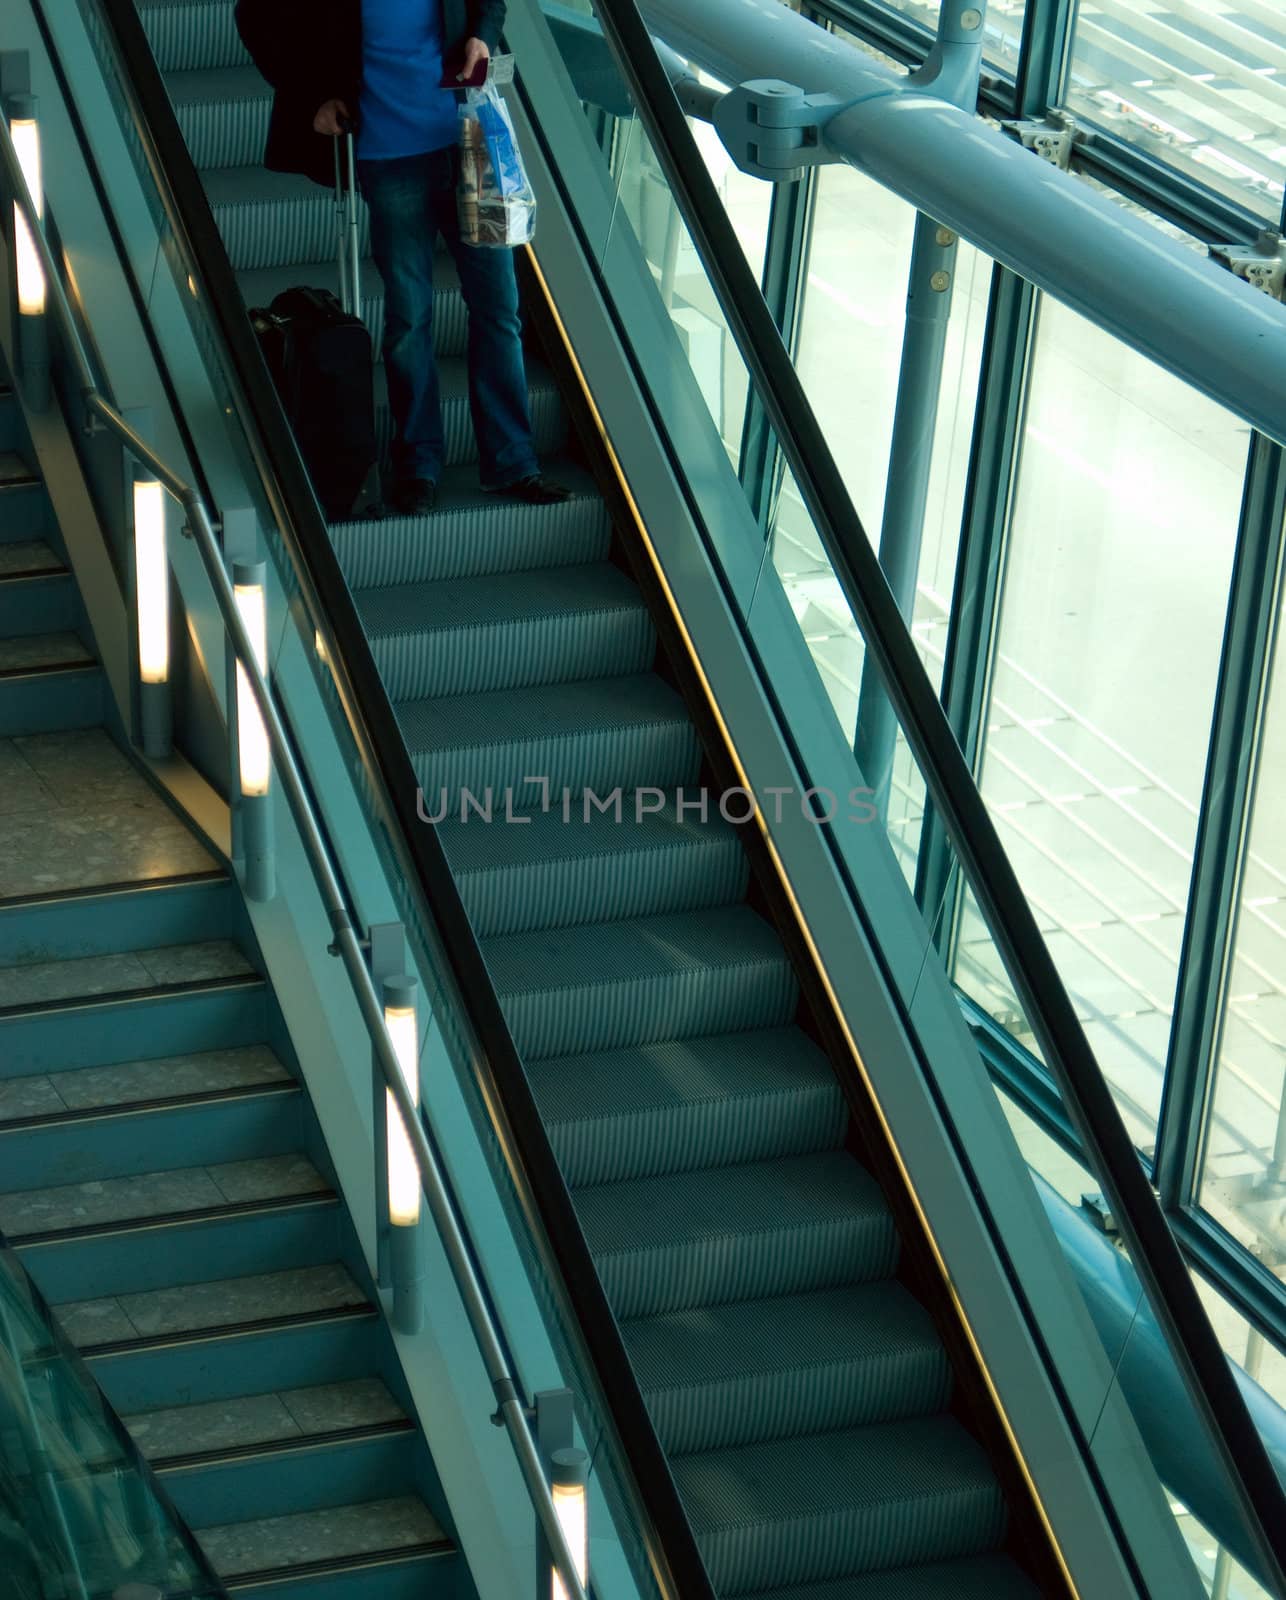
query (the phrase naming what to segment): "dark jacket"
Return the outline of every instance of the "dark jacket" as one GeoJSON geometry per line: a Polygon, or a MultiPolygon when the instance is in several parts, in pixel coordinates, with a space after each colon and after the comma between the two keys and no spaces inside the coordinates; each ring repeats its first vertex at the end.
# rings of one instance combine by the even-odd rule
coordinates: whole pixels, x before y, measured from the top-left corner
{"type": "MultiPolygon", "coordinates": [[[[356,118],[361,89],[362,53],[361,0],[314,0],[305,8],[292,0],[237,0],[235,19],[240,36],[258,68],[275,91],[264,161],[271,170],[302,173],[329,187],[334,181],[333,140],[313,132],[313,120],[319,108],[334,97],[343,100],[356,118]]],[[[442,0],[444,60],[458,56],[468,38],[478,36],[495,51],[506,15],[506,0],[442,0]]]]}

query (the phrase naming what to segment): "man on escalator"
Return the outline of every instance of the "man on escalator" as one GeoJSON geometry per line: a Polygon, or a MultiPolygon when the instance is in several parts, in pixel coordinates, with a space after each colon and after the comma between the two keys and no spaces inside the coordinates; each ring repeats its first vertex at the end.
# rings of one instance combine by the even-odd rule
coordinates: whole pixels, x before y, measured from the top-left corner
{"type": "Polygon", "coordinates": [[[433,256],[439,232],[455,259],[469,316],[468,361],[469,394],[483,488],[538,505],[568,498],[568,490],[541,473],[534,448],[512,250],[468,246],[461,241],[456,210],[458,171],[458,93],[443,81],[463,81],[490,58],[504,23],[506,0],[317,0],[300,16],[277,0],[237,0],[235,21],[244,44],[275,92],[264,162],[271,170],[301,173],[329,186],[334,174],[332,140],[351,124],[356,128],[359,186],[370,210],[372,250],[386,289],[383,352],[395,429],[389,506],[402,515],[432,511],[445,456],[440,391],[433,341],[433,256]]]}

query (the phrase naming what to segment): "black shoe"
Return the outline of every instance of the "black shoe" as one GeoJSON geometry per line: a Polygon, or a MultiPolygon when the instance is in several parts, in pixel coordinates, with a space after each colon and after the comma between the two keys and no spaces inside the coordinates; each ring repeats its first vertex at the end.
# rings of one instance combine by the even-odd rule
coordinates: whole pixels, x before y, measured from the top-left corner
{"type": "Polygon", "coordinates": [[[396,480],[386,497],[388,505],[397,515],[410,516],[427,515],[435,510],[437,502],[437,485],[435,481],[420,477],[412,477],[396,480]]]}
{"type": "Polygon", "coordinates": [[[495,492],[516,498],[528,504],[541,505],[563,502],[571,498],[571,490],[562,484],[540,473],[535,473],[503,486],[495,492]]]}

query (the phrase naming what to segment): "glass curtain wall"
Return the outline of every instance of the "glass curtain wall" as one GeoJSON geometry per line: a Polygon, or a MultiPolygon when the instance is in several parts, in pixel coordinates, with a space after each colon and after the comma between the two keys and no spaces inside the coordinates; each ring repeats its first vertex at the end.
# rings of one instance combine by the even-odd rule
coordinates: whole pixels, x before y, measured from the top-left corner
{"type": "MultiPolygon", "coordinates": [[[[982,789],[1098,1056],[1141,1148],[1151,1148],[1160,1102],[1247,453],[1246,426],[1056,302],[1046,299],[1040,311],[1009,544],[982,766],[982,789]]],[[[963,931],[956,958],[956,981],[1010,1027],[1015,1009],[971,923],[963,931]]]]}
{"type": "Polygon", "coordinates": [[[1275,0],[1080,0],[1073,37],[1067,98],[1070,109],[1272,223],[1281,218],[1286,173],[1286,10],[1275,0]]]}

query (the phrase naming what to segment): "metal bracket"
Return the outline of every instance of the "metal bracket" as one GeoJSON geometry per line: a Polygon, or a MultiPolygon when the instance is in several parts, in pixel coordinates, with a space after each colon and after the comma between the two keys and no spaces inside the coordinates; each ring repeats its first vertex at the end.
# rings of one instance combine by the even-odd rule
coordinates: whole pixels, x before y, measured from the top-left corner
{"type": "Polygon", "coordinates": [[[1235,243],[1209,246],[1209,253],[1212,258],[1257,289],[1279,301],[1286,301],[1286,240],[1277,230],[1262,231],[1253,244],[1235,243]]]}
{"type": "Polygon", "coordinates": [[[1086,1193],[1081,1196],[1081,1209],[1098,1230],[1110,1238],[1118,1237],[1119,1231],[1115,1219],[1104,1196],[1100,1194],[1086,1193]]]}
{"type": "Polygon", "coordinates": [[[712,122],[740,171],[771,181],[797,181],[809,166],[838,162],[844,159],[827,148],[821,135],[829,121],[857,102],[829,94],[806,95],[798,86],[777,80],[751,80],[722,95],[713,109],[712,122]]]}
{"type": "Polygon", "coordinates": [[[1042,120],[1019,120],[1002,122],[1001,127],[1005,133],[1021,142],[1024,147],[1063,171],[1069,170],[1072,152],[1078,143],[1083,143],[1085,137],[1072,118],[1063,113],[1052,111],[1042,120]]]}

